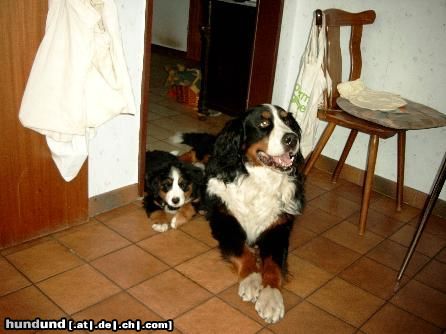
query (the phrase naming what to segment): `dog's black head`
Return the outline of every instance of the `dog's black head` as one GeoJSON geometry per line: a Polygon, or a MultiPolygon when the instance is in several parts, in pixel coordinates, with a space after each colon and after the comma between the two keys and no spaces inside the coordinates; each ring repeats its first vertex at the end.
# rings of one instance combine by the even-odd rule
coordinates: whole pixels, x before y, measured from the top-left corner
{"type": "Polygon", "coordinates": [[[238,118],[228,122],[217,138],[211,160],[208,165],[207,171],[211,177],[218,176],[226,182],[231,182],[238,173],[247,173],[245,165],[258,166],[264,166],[280,172],[291,173],[304,161],[300,151],[300,139],[301,131],[299,126],[290,113],[277,106],[265,104],[251,109],[238,118]]]}
{"type": "Polygon", "coordinates": [[[152,151],[146,153],[146,169],[145,182],[147,195],[144,202],[154,202],[152,203],[145,203],[147,209],[153,204],[170,212],[177,210],[186,203],[193,202],[200,197],[200,188],[203,183],[203,172],[199,168],[182,162],[175,156],[169,153],[161,151],[152,151]]]}

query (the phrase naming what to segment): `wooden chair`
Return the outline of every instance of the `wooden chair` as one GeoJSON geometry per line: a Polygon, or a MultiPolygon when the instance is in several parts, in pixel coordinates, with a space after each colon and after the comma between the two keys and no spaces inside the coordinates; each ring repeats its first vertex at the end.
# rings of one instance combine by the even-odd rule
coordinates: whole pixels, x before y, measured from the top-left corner
{"type": "MultiPolygon", "coordinates": [[[[351,31],[349,44],[350,70],[348,80],[355,80],[360,78],[362,65],[361,48],[361,42],[363,26],[374,23],[376,15],[374,11],[370,10],[359,13],[351,13],[336,9],[329,9],[324,11],[326,23],[327,49],[326,62],[326,68],[332,80],[332,93],[326,102],[327,107],[318,111],[318,118],[328,123],[304,169],[304,175],[308,174],[328,141],[336,126],[341,126],[351,130],[340,158],[332,176],[332,182],[336,182],[356,137],[359,131],[370,135],[367,167],[364,182],[358,234],[363,235],[365,231],[367,217],[378,150],[379,139],[386,139],[398,135],[398,153],[396,210],[400,212],[403,201],[404,168],[405,160],[406,129],[394,129],[355,117],[340,109],[337,105],[336,101],[339,96],[337,85],[342,82],[342,59],[340,43],[340,28],[344,26],[351,27],[351,31]]],[[[322,11],[316,10],[317,23],[321,22],[322,11]]]]}

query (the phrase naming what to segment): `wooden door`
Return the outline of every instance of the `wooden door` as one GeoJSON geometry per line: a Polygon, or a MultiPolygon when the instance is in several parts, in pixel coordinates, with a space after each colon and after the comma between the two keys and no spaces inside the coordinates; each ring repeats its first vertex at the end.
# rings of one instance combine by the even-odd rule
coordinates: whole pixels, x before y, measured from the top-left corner
{"type": "Polygon", "coordinates": [[[187,51],[186,58],[196,61],[200,61],[201,57],[201,28],[204,24],[203,19],[203,0],[190,0],[189,13],[188,31],[187,38],[187,51]]]}
{"type": "Polygon", "coordinates": [[[273,90],[277,56],[279,45],[281,25],[282,23],[283,0],[257,0],[257,22],[252,57],[252,65],[251,76],[249,81],[248,108],[263,103],[271,103],[273,90]]]}
{"type": "Polygon", "coordinates": [[[44,33],[48,0],[2,0],[0,8],[0,99],[1,103],[0,112],[0,247],[12,245],[88,219],[87,168],[85,164],[76,179],[68,183],[63,180],[53,162],[43,136],[22,126],[17,118],[22,96],[34,57],[44,33]]]}

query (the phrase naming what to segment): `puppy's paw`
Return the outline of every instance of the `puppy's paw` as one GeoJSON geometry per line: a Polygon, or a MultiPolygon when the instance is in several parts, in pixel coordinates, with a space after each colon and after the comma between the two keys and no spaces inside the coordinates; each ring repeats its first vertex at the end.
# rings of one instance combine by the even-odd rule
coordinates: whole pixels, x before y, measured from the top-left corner
{"type": "Polygon", "coordinates": [[[177,218],[175,215],[171,220],[170,225],[172,229],[176,229],[178,227],[177,224],[177,218]]]}
{"type": "Polygon", "coordinates": [[[153,224],[152,227],[155,231],[160,232],[164,232],[168,230],[169,228],[169,224],[153,224]]]}
{"type": "Polygon", "coordinates": [[[268,323],[275,323],[279,320],[283,318],[284,314],[284,307],[283,298],[281,293],[279,289],[273,288],[267,286],[261,291],[256,303],[255,308],[261,318],[265,320],[268,323]]]}
{"type": "Polygon", "coordinates": [[[249,301],[255,303],[259,295],[262,288],[262,279],[261,274],[257,272],[253,272],[242,280],[239,284],[238,294],[242,299],[243,301],[247,302],[249,301]]]}
{"type": "Polygon", "coordinates": [[[180,213],[178,213],[171,219],[170,224],[171,228],[175,229],[182,225],[186,223],[187,221],[186,217],[180,213]]]}

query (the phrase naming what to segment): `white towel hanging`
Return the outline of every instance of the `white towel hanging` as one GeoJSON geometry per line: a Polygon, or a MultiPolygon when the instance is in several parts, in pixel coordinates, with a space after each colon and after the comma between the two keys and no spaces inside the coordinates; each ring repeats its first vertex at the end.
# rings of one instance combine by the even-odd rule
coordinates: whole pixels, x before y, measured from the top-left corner
{"type": "Polygon", "coordinates": [[[49,0],[49,10],[47,18],[45,34],[36,55],[23,97],[19,115],[22,125],[45,135],[54,160],[62,176],[68,182],[76,176],[88,154],[88,138],[94,129],[119,114],[135,114],[134,100],[122,47],[116,6],[113,0],[49,0]]]}

